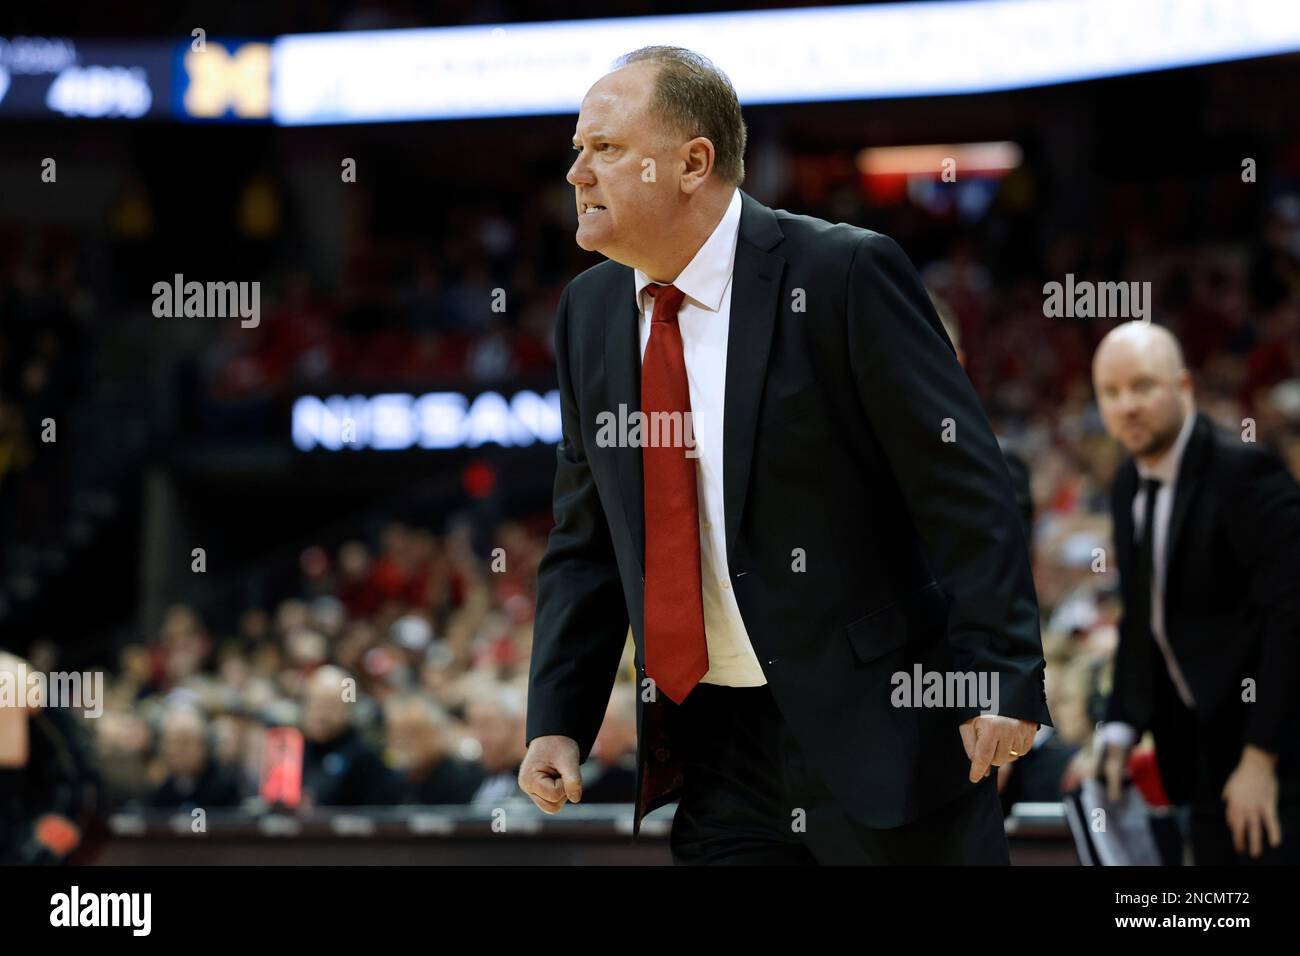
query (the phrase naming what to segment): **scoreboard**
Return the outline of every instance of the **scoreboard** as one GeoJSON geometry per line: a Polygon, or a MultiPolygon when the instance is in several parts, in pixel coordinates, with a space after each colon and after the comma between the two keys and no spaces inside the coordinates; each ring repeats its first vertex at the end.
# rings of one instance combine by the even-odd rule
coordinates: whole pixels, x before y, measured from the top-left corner
{"type": "Polygon", "coordinates": [[[186,39],[175,41],[105,41],[55,37],[0,37],[0,118],[38,118],[268,122],[270,111],[270,43],[262,40],[186,39]]]}

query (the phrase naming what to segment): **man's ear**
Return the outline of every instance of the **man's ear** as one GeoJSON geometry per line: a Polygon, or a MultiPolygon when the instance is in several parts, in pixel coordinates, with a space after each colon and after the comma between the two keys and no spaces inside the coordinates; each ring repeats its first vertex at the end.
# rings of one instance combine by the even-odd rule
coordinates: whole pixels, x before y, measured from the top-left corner
{"type": "Polygon", "coordinates": [[[684,193],[691,194],[701,188],[713,173],[716,161],[716,153],[712,142],[704,136],[698,136],[683,145],[682,152],[684,167],[681,180],[681,187],[684,193]]]}

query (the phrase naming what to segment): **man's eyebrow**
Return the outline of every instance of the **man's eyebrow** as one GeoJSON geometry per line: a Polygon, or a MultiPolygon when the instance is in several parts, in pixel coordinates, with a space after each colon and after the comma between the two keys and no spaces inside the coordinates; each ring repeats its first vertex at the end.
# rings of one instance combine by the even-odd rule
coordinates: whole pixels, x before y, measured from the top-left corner
{"type": "MultiPolygon", "coordinates": [[[[598,141],[611,139],[611,134],[606,131],[593,131],[588,134],[588,138],[594,140],[598,141]]],[[[575,133],[573,140],[574,145],[577,146],[581,138],[579,134],[575,133]]]]}

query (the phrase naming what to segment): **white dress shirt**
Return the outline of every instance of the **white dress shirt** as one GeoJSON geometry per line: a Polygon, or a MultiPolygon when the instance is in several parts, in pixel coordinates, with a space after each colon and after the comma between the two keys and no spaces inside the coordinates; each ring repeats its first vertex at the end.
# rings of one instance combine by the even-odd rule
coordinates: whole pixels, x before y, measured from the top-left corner
{"type": "MultiPolygon", "coordinates": [[[[767,682],[745,628],[731,584],[727,561],[723,474],[723,444],[726,371],[733,273],[741,209],[741,195],[737,189],[717,226],[689,264],[671,283],[685,295],[678,317],[687,375],[697,464],[702,594],[709,667],[701,682],[729,686],[758,686],[767,682]]],[[[635,270],[635,289],[640,310],[640,342],[642,358],[649,340],[654,299],[643,291],[653,281],[641,270],[635,270]]]]}
{"type": "MultiPolygon", "coordinates": [[[[1140,480],[1154,478],[1161,483],[1156,493],[1152,529],[1153,564],[1151,578],[1151,631],[1163,655],[1170,678],[1188,709],[1195,709],[1194,699],[1171,647],[1165,627],[1165,585],[1169,563],[1168,546],[1169,531],[1177,480],[1182,458],[1194,424],[1195,414],[1194,410],[1187,414],[1174,445],[1152,466],[1136,463],[1140,480]]],[[[1112,722],[1102,728],[1104,740],[1130,747],[1136,738],[1136,729],[1126,724],[1112,722]]],[[[1140,482],[1132,506],[1133,527],[1137,535],[1144,523],[1145,495],[1140,482]]]]}

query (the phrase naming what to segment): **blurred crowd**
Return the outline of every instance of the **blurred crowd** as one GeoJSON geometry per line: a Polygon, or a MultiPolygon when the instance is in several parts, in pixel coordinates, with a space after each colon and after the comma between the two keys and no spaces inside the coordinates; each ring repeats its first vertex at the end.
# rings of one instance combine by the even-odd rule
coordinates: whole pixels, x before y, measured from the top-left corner
{"type": "MultiPolygon", "coordinates": [[[[524,749],[525,692],[537,562],[544,550],[547,518],[497,527],[498,558],[475,551],[468,536],[393,523],[375,539],[301,552],[301,590],[271,607],[246,608],[232,633],[212,632],[189,606],[172,607],[158,633],[119,649],[106,714],[93,724],[100,764],[113,803],[161,807],[234,805],[258,800],[267,730],[295,726],[304,736],[303,805],[497,802],[518,793],[513,780],[524,749]]],[[[1110,552],[1107,489],[1119,452],[1102,431],[1088,381],[1092,348],[1111,323],[1044,318],[1042,284],[1052,278],[1152,281],[1155,319],[1172,327],[1185,344],[1204,412],[1235,430],[1250,425],[1300,473],[1300,201],[1286,193],[1273,200],[1254,242],[1145,245],[1136,226],[1120,242],[1102,247],[1093,237],[1066,233],[1049,240],[1041,257],[1008,274],[996,244],[956,231],[935,257],[914,256],[931,293],[960,334],[969,372],[1007,449],[1027,463],[1033,502],[1032,546],[1048,662],[1048,695],[1056,726],[1042,731],[1034,757],[1003,773],[1004,800],[1054,799],[1075,780],[1105,699],[1120,607],[1110,552]]],[[[458,247],[449,280],[440,256],[413,251],[406,282],[388,264],[367,283],[353,276],[336,298],[324,299],[299,275],[255,335],[239,334],[203,357],[214,396],[303,386],[296,371],[333,381],[391,370],[438,374],[499,376],[548,368],[553,301],[561,285],[531,253],[563,229],[564,212],[527,226],[488,214],[458,247]],[[493,325],[490,303],[495,271],[514,262],[514,283],[541,293],[509,329],[493,325]],[[330,345],[363,334],[371,348],[330,345]]],[[[4,374],[8,436],[34,431],[25,397],[59,382],[66,325],[23,317],[42,297],[30,293],[5,327],[4,374]]],[[[589,770],[588,799],[630,800],[636,727],[631,684],[620,683],[589,770]]],[[[814,188],[795,177],[786,189],[788,207],[892,231],[908,242],[902,212],[870,208],[861,192],[814,188]]],[[[31,467],[30,446],[9,439],[9,474],[31,467]]],[[[1137,751],[1134,771],[1149,780],[1149,752],[1137,751]]],[[[49,309],[68,308],[52,293],[49,309]]]]}
{"type": "MultiPolygon", "coordinates": [[[[489,808],[522,798],[515,781],[524,750],[526,683],[537,568],[546,540],[535,526],[511,522],[498,527],[492,559],[481,561],[460,531],[441,537],[423,529],[390,523],[375,542],[349,541],[332,554],[315,546],[301,553],[301,593],[270,608],[246,609],[233,634],[211,633],[189,606],[171,607],[155,640],[122,646],[102,717],[93,726],[103,779],[112,804],[162,808],[258,806],[265,780],[267,731],[295,727],[303,734],[302,807],[469,804],[489,808]]],[[[635,707],[628,682],[613,697],[590,763],[586,802],[631,801],[635,751],[635,707]]]]}

